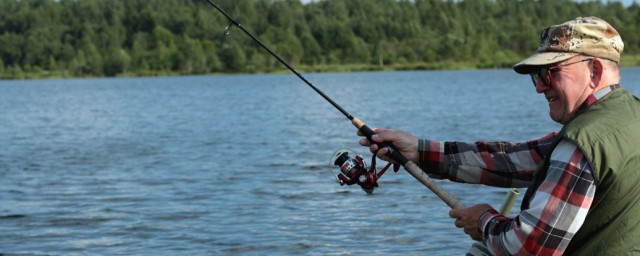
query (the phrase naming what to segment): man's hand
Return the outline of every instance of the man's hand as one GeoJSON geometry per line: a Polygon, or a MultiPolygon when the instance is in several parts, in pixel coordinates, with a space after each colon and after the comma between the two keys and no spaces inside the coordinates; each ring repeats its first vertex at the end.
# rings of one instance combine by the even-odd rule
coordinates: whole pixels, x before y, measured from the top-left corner
{"type": "Polygon", "coordinates": [[[473,239],[479,241],[483,241],[482,233],[479,229],[478,224],[480,218],[483,213],[493,208],[487,204],[480,204],[469,208],[459,209],[452,209],[449,213],[450,217],[456,218],[455,226],[459,228],[463,228],[465,233],[469,235],[473,239]]]}
{"type": "MultiPolygon", "coordinates": [[[[418,139],[415,137],[405,132],[398,130],[393,130],[377,128],[371,128],[376,134],[372,136],[372,140],[377,143],[387,142],[394,145],[398,151],[410,161],[417,163],[418,161],[418,139]]],[[[377,152],[377,156],[382,160],[393,163],[397,163],[396,161],[387,156],[388,148],[382,148],[377,152]]],[[[360,145],[369,147],[371,152],[374,153],[379,149],[377,144],[373,144],[366,138],[364,138],[359,141],[360,145]]],[[[358,132],[358,136],[364,136],[359,130],[358,132]]]]}

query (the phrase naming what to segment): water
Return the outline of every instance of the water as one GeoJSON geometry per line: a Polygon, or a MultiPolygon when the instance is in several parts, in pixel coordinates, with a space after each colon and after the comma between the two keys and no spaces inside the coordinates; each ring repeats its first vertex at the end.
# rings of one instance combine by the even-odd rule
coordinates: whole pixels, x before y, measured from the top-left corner
{"type": "MultiPolygon", "coordinates": [[[[369,151],[358,146],[354,128],[343,116],[293,75],[274,75],[200,76],[195,77],[0,81],[0,254],[65,255],[176,255],[346,255],[461,255],[472,241],[454,226],[445,204],[405,172],[384,174],[374,195],[367,195],[357,187],[338,187],[329,171],[329,158],[339,148],[352,148],[369,157],[369,151]]],[[[535,93],[528,77],[517,75],[508,70],[482,71],[386,72],[337,74],[309,74],[305,76],[347,110],[372,126],[404,129],[419,136],[439,140],[525,140],[540,137],[560,127],[549,120],[544,98],[535,93]]],[[[441,185],[466,204],[488,203],[497,208],[501,205],[506,190],[479,186],[461,185],[441,180],[441,185]]],[[[640,96],[640,69],[623,69],[623,86],[640,96]]]]}

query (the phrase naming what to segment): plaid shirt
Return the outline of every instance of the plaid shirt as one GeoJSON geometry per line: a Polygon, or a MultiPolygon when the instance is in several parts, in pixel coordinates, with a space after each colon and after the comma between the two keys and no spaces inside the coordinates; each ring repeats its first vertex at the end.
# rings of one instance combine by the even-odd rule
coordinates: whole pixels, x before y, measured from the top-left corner
{"type": "MultiPolygon", "coordinates": [[[[549,172],[533,198],[529,209],[523,211],[514,218],[505,217],[493,209],[484,213],[479,220],[479,227],[483,234],[485,247],[495,255],[527,255],[531,254],[554,255],[561,255],[570,240],[583,223],[595,193],[595,185],[591,170],[584,155],[573,143],[563,140],[553,152],[549,172]]],[[[421,166],[424,170],[432,170],[454,181],[503,187],[524,187],[533,182],[533,176],[538,163],[542,162],[542,158],[550,149],[554,137],[557,133],[553,133],[540,139],[524,143],[490,142],[477,142],[473,144],[458,142],[441,142],[421,140],[419,149],[421,166]]]]}
{"type": "MultiPolygon", "coordinates": [[[[530,202],[530,208],[523,211],[513,218],[509,218],[492,209],[484,213],[479,220],[479,227],[483,234],[484,244],[493,255],[562,255],[572,238],[585,221],[587,213],[592,203],[596,188],[592,171],[584,154],[574,143],[563,139],[552,152],[546,177],[537,190],[530,202]]],[[[472,143],[419,140],[419,164],[422,169],[457,182],[480,184],[502,187],[525,187],[532,183],[535,170],[552,148],[552,143],[558,133],[554,132],[542,138],[524,143],[496,142],[480,142],[472,143]]],[[[579,113],[608,93],[621,86],[615,85],[592,94],[579,109],[579,113]]]]}

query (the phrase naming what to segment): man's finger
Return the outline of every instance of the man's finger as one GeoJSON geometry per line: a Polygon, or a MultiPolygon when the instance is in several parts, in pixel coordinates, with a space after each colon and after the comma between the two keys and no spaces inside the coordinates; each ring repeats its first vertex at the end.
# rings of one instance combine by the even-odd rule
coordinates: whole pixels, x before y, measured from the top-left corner
{"type": "Polygon", "coordinates": [[[464,227],[464,225],[461,219],[457,219],[455,222],[455,226],[458,228],[460,228],[464,227]]]}

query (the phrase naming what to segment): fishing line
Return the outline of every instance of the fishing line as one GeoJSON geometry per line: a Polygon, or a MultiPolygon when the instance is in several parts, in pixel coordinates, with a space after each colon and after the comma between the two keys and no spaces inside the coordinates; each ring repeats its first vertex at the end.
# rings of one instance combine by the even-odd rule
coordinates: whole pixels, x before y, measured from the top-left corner
{"type": "MultiPolygon", "coordinates": [[[[230,23],[225,29],[225,33],[228,32],[228,27],[232,25],[236,26],[279,61],[283,65],[315,91],[339,111],[364,135],[372,142],[371,136],[376,133],[359,119],[350,114],[304,77],[294,68],[255,36],[247,30],[236,20],[211,0],[206,1],[227,18],[230,23]]],[[[463,204],[453,197],[445,190],[431,179],[428,174],[421,169],[414,163],[407,159],[391,144],[385,142],[383,143],[378,143],[379,148],[388,148],[387,155],[396,161],[406,169],[410,174],[433,192],[449,206],[455,209],[462,208],[466,208],[463,204]]]]}

